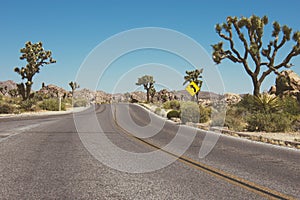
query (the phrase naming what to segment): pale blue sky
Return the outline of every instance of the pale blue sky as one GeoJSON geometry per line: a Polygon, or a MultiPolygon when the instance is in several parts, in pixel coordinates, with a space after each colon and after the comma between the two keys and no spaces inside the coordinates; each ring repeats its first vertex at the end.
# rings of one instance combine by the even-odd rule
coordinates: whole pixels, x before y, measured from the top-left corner
{"type": "MultiPolygon", "coordinates": [[[[130,29],[148,27],[160,27],[174,30],[182,33],[193,39],[205,49],[209,55],[212,51],[210,45],[218,42],[220,39],[215,32],[214,27],[216,23],[224,22],[227,16],[249,16],[253,14],[260,16],[267,15],[269,19],[269,24],[265,34],[266,38],[270,36],[271,23],[276,20],[283,24],[287,24],[295,30],[300,30],[300,4],[298,0],[284,1],[262,0],[200,1],[193,0],[187,1],[157,0],[147,1],[143,0],[131,1],[114,0],[100,1],[93,0],[87,1],[61,1],[57,0],[51,1],[18,1],[12,0],[0,2],[0,81],[7,80],[21,81],[20,77],[13,70],[15,66],[21,66],[26,65],[24,61],[19,60],[19,49],[23,47],[26,41],[37,42],[41,40],[44,44],[44,48],[52,51],[57,63],[42,68],[41,73],[34,76],[34,89],[40,89],[42,81],[48,84],[54,84],[68,89],[68,82],[75,80],[79,68],[88,54],[98,45],[111,36],[130,29]]],[[[120,81],[120,77],[125,77],[126,72],[131,72],[131,79],[144,73],[153,75],[159,83],[164,82],[160,79],[168,79],[166,87],[173,89],[185,89],[182,85],[183,80],[168,75],[166,70],[159,71],[147,64],[151,63],[162,64],[175,69],[183,75],[185,70],[193,68],[186,61],[168,53],[160,51],[150,51],[146,50],[123,56],[112,64],[112,66],[102,78],[97,86],[98,89],[111,92],[118,81],[121,86],[115,86],[115,92],[122,92],[136,90],[135,81],[120,81]],[[143,65],[147,66],[147,70],[133,71],[137,66],[143,65]]],[[[217,66],[223,80],[226,92],[245,93],[252,93],[252,86],[250,78],[245,74],[243,67],[227,61],[217,66]]],[[[300,56],[291,61],[295,65],[292,69],[300,75],[300,56]]],[[[274,81],[274,75],[265,80],[262,90],[268,89],[274,81]]],[[[84,87],[89,87],[94,90],[94,86],[87,83],[80,83],[84,87]]],[[[282,50],[282,55],[287,54],[286,50],[282,50]]],[[[213,91],[219,93],[223,91],[213,91]]]]}

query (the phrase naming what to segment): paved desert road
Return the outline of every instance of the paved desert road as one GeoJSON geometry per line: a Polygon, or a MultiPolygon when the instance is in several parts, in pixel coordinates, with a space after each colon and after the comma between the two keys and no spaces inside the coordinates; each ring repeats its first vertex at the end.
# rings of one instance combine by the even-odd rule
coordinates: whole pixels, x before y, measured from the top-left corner
{"type": "MultiPolygon", "coordinates": [[[[108,149],[94,145],[94,153],[98,152],[100,156],[108,152],[113,157],[106,157],[106,162],[100,162],[84,140],[95,137],[95,143],[98,135],[105,135],[111,143],[127,152],[133,152],[137,154],[149,153],[165,147],[173,140],[180,127],[182,132],[188,134],[195,131],[188,127],[176,125],[158,118],[139,106],[122,104],[118,105],[104,105],[92,107],[73,116],[72,114],[52,116],[0,119],[0,135],[13,135],[0,139],[0,199],[271,199],[300,199],[299,187],[300,183],[300,151],[251,142],[225,136],[221,136],[211,152],[204,158],[198,157],[200,147],[207,133],[198,130],[190,146],[179,159],[160,169],[143,173],[132,173],[124,171],[119,171],[106,165],[118,158],[120,168],[124,169],[136,161],[130,161],[126,167],[125,159],[120,158],[108,149]],[[148,126],[151,118],[156,126],[163,124],[162,129],[156,134],[146,138],[147,134],[156,131],[155,127],[148,126]],[[91,123],[95,117],[102,129],[99,133],[91,123]],[[131,120],[139,126],[129,126],[131,120]]],[[[174,152],[183,147],[174,145],[173,150],[163,152],[166,159],[177,157],[174,152]]],[[[188,138],[180,137],[179,144],[188,138]]],[[[155,157],[150,163],[155,161],[155,157]]],[[[145,163],[150,161],[145,159],[145,163]]],[[[134,171],[134,167],[129,169],[134,171]]]]}

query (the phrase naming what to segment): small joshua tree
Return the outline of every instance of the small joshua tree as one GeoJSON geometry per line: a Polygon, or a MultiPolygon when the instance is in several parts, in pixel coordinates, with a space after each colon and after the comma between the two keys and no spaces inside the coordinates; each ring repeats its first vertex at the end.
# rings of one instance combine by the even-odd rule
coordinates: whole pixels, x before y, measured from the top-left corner
{"type": "Polygon", "coordinates": [[[75,82],[71,81],[69,84],[69,85],[71,88],[72,98],[76,89],[80,88],[80,85],[75,82]]]}
{"type": "Polygon", "coordinates": [[[25,84],[23,83],[17,84],[18,91],[21,96],[22,96],[23,100],[26,100],[32,97],[31,93],[31,89],[33,84],[33,78],[35,74],[40,72],[40,67],[56,62],[52,57],[52,52],[47,50],[44,50],[42,42],[37,42],[39,43],[34,44],[29,41],[29,42],[26,43],[24,48],[20,49],[20,51],[22,54],[20,58],[22,60],[26,59],[27,63],[28,64],[24,67],[19,68],[17,67],[13,70],[16,72],[20,75],[22,79],[26,79],[27,80],[25,84]]]}
{"type": "Polygon", "coordinates": [[[154,82],[153,77],[153,76],[146,75],[142,76],[144,77],[138,78],[138,83],[137,81],[136,85],[143,85],[145,90],[146,90],[147,94],[147,103],[149,103],[150,95],[150,89],[154,87],[155,80],[154,82]]]}
{"type": "MultiPolygon", "coordinates": [[[[201,80],[202,78],[203,69],[195,69],[197,70],[187,71],[186,72],[187,76],[184,76],[184,80],[185,80],[183,84],[184,85],[189,82],[189,83],[193,82],[200,88],[202,87],[203,81],[201,80]]],[[[198,101],[199,90],[195,95],[194,97],[193,95],[193,99],[196,101],[198,101]]]]}

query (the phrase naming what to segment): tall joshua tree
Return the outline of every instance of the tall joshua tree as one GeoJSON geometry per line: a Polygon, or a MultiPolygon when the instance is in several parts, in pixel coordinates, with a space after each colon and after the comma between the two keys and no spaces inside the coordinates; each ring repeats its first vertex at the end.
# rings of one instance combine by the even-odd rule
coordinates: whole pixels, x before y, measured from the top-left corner
{"type": "Polygon", "coordinates": [[[254,15],[248,18],[244,17],[239,18],[237,17],[227,17],[227,21],[222,24],[217,24],[215,27],[217,34],[228,43],[228,48],[224,49],[222,41],[212,46],[213,50],[212,56],[215,63],[219,64],[224,59],[228,59],[235,63],[241,63],[247,74],[251,77],[254,89],[252,94],[259,97],[261,84],[269,74],[273,73],[278,74],[278,70],[282,68],[289,68],[293,65],[290,62],[292,58],[300,54],[300,32],[298,31],[294,32],[292,38],[295,43],[287,53],[287,55],[279,62],[278,54],[280,49],[282,49],[287,42],[291,40],[292,29],[285,25],[281,26],[277,21],[273,22],[272,38],[264,49],[263,44],[264,27],[268,24],[268,17],[266,16],[261,18],[254,15]],[[241,43],[242,50],[237,48],[241,43]],[[238,37],[233,37],[235,32],[238,37]],[[240,43],[236,45],[236,39],[240,43]]]}
{"type": "Polygon", "coordinates": [[[17,84],[19,94],[22,96],[23,100],[26,100],[32,97],[31,93],[31,89],[33,84],[33,77],[35,74],[40,72],[40,67],[56,62],[52,57],[52,52],[47,50],[44,50],[42,42],[39,42],[34,44],[29,41],[29,42],[26,43],[24,48],[20,49],[21,55],[20,59],[23,60],[25,59],[27,61],[27,65],[24,67],[19,68],[17,67],[13,70],[16,72],[21,75],[22,79],[26,79],[27,80],[25,84],[23,83],[17,84]]]}
{"type": "MultiPolygon", "coordinates": [[[[189,83],[193,82],[201,88],[203,83],[202,78],[203,68],[202,69],[198,69],[190,71],[186,71],[186,76],[184,76],[184,80],[185,80],[183,84],[184,85],[189,82],[189,83]]],[[[195,95],[196,96],[193,96],[194,101],[198,101],[199,90],[195,95]]]]}
{"type": "Polygon", "coordinates": [[[147,103],[149,103],[150,95],[150,89],[154,87],[155,80],[154,82],[153,77],[153,76],[146,75],[142,76],[144,77],[138,78],[138,83],[137,81],[136,85],[143,85],[143,86],[147,93],[147,103]]]}
{"type": "Polygon", "coordinates": [[[81,87],[80,86],[80,85],[75,82],[71,81],[69,84],[69,85],[71,88],[72,97],[73,97],[74,93],[75,90],[81,87]]]}

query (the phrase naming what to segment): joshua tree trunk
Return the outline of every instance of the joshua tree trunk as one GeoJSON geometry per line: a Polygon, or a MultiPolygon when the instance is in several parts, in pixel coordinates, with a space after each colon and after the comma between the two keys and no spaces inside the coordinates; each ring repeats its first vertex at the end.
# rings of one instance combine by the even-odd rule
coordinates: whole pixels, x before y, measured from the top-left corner
{"type": "Polygon", "coordinates": [[[254,87],[253,91],[253,95],[255,96],[259,96],[260,92],[261,82],[260,82],[254,78],[252,78],[253,86],[254,87]]]}
{"type": "Polygon", "coordinates": [[[147,92],[146,91],[147,95],[147,103],[149,103],[150,97],[150,96],[149,92],[150,88],[146,90],[147,92]]]}

